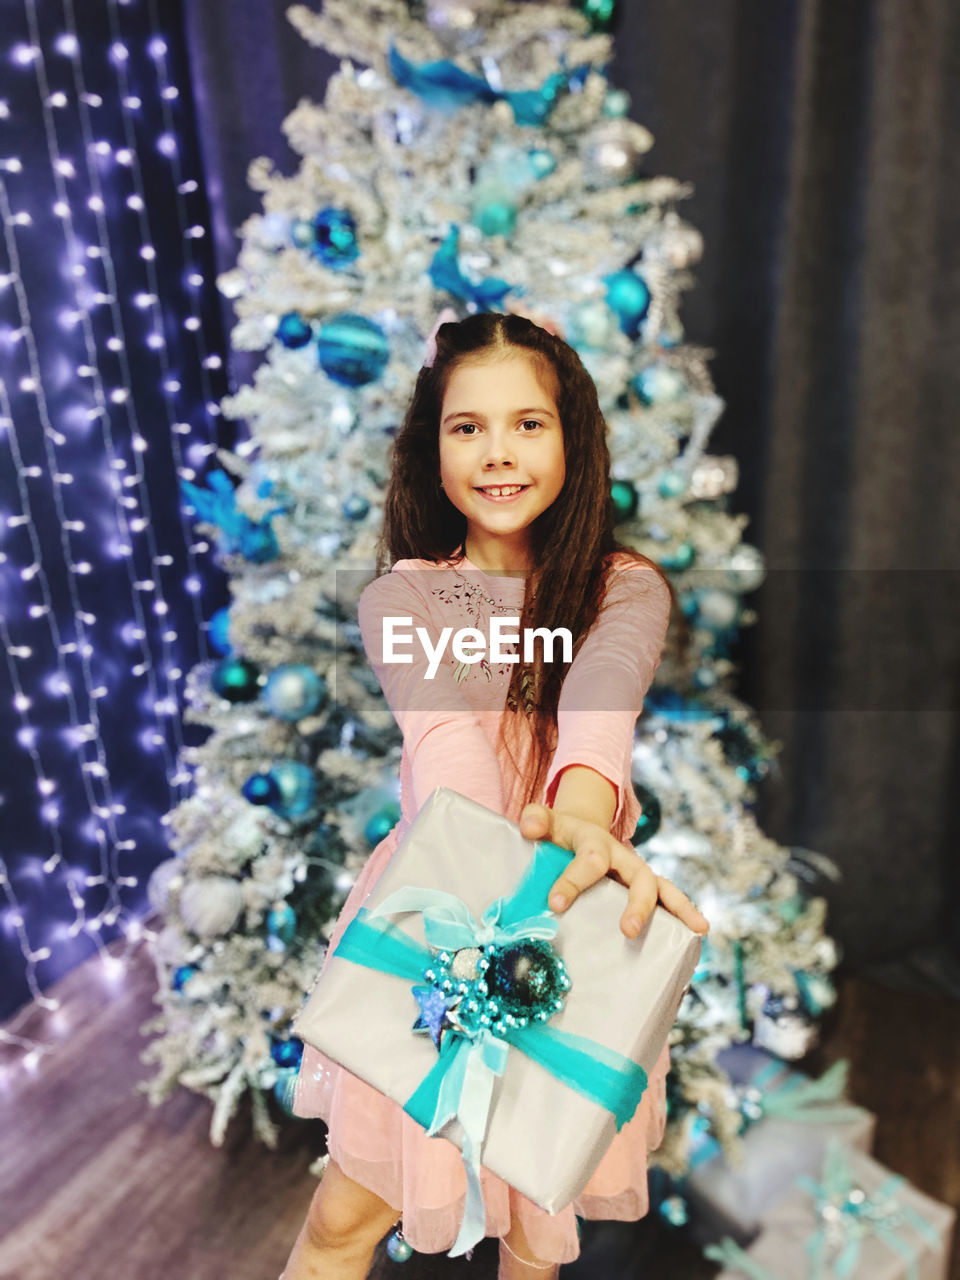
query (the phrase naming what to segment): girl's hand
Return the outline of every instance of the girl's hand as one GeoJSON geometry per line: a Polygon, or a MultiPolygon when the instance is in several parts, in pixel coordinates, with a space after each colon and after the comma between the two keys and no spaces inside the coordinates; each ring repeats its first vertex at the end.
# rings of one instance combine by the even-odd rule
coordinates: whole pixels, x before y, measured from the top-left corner
{"type": "Polygon", "coordinates": [[[684,893],[665,877],[655,875],[643,859],[632,849],[596,823],[537,804],[528,804],[521,815],[520,830],[525,838],[535,840],[546,839],[576,855],[564,874],[555,881],[549,896],[549,906],[556,911],[566,910],[578,894],[608,874],[629,889],[629,901],[620,922],[620,928],[627,937],[636,937],[658,902],[695,932],[706,936],[710,924],[684,893]],[[554,901],[554,895],[559,892],[566,899],[563,904],[554,901]]]}

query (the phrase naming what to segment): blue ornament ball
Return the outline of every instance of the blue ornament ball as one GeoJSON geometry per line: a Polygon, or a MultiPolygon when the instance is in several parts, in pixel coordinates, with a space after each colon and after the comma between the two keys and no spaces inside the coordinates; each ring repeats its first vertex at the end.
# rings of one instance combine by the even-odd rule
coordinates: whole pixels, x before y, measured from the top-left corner
{"type": "Polygon", "coordinates": [[[389,359],[389,344],[385,333],[381,327],[364,316],[352,313],[342,313],[322,324],[317,341],[319,360],[324,371],[335,383],[358,388],[379,378],[389,359]]]}
{"type": "Polygon", "coordinates": [[[573,308],[569,316],[568,337],[569,344],[577,348],[604,349],[612,341],[617,327],[616,317],[605,303],[593,300],[579,304],[573,308]]]}
{"type": "Polygon", "coordinates": [[[551,151],[544,148],[535,148],[528,151],[527,160],[531,173],[538,179],[548,176],[556,169],[556,160],[551,151]]]}
{"type": "Polygon", "coordinates": [[[178,966],[172,977],[172,985],[174,990],[181,992],[185,984],[197,971],[196,967],[189,965],[178,966]]]}
{"type": "Polygon", "coordinates": [[[296,1036],[286,1040],[272,1039],[271,1050],[271,1057],[276,1064],[282,1067],[299,1067],[303,1052],[303,1043],[296,1036]]]}
{"type": "Polygon", "coordinates": [[[281,802],[281,791],[278,783],[271,773],[258,773],[253,775],[245,781],[242,787],[242,794],[248,802],[258,805],[264,805],[274,808],[281,802]]]}
{"type": "Polygon", "coordinates": [[[342,506],[343,513],[346,518],[355,521],[359,521],[365,518],[370,509],[370,504],[368,500],[361,495],[352,494],[344,502],[342,506]]]}
{"type": "Polygon", "coordinates": [[[401,815],[401,806],[397,803],[391,802],[380,809],[369,818],[364,827],[364,836],[371,846],[375,846],[390,832],[400,819],[401,815]]]}
{"type": "Polygon", "coordinates": [[[335,269],[342,269],[354,261],[359,255],[356,223],[349,210],[325,206],[315,217],[313,224],[313,242],[310,247],[315,256],[327,265],[335,269]]]}
{"type": "Polygon", "coordinates": [[[284,664],[271,672],[264,687],[262,697],[272,713],[283,720],[295,722],[314,712],[326,697],[326,682],[311,668],[303,664],[284,664]]]}
{"type": "Polygon", "coordinates": [[[300,816],[310,810],[315,800],[316,794],[316,779],[313,770],[307,765],[294,761],[281,760],[275,763],[269,771],[279,787],[280,793],[279,802],[272,806],[279,815],[287,818],[300,816]]]}
{"type": "Polygon", "coordinates": [[[293,1106],[295,1089],[298,1076],[298,1067],[282,1067],[278,1072],[273,1088],[273,1093],[276,1100],[286,1115],[294,1116],[293,1106]]]}
{"type": "Polygon", "coordinates": [[[666,570],[682,571],[689,568],[694,561],[696,554],[694,546],[687,542],[681,542],[675,547],[672,553],[660,559],[661,567],[666,570]]]}
{"type": "Polygon", "coordinates": [[[404,1238],[399,1228],[389,1237],[386,1248],[388,1256],[392,1261],[400,1263],[408,1261],[414,1252],[411,1246],[404,1238]]]}
{"type": "Polygon", "coordinates": [[[228,655],[233,651],[229,641],[229,607],[222,607],[213,614],[207,624],[207,632],[210,643],[217,653],[224,655],[228,655]]]}
{"type": "Polygon", "coordinates": [[[688,1222],[688,1208],[687,1203],[680,1195],[673,1195],[664,1199],[659,1206],[659,1212],[662,1219],[669,1225],[675,1227],[682,1227],[688,1222]]]}
{"type": "Polygon", "coordinates": [[[638,332],[640,323],[649,310],[651,299],[650,291],[644,280],[631,269],[625,269],[605,277],[607,288],[606,301],[619,318],[621,330],[631,338],[636,337],[638,332]]]}
{"type": "Polygon", "coordinates": [[[637,511],[639,502],[637,490],[631,482],[623,480],[612,480],[611,485],[611,497],[617,523],[633,518],[637,511]]]}
{"type": "Polygon", "coordinates": [[[681,496],[687,489],[688,485],[687,477],[680,471],[669,469],[662,473],[658,482],[658,494],[664,498],[673,498],[681,496]]]}
{"type": "Polygon", "coordinates": [[[290,349],[298,349],[307,345],[311,340],[313,333],[311,325],[297,313],[291,311],[283,315],[277,325],[276,334],[277,339],[286,347],[290,349]]]}
{"type": "Polygon", "coordinates": [[[255,523],[251,522],[242,531],[240,539],[240,551],[244,558],[254,563],[267,563],[277,558],[279,554],[279,546],[275,535],[268,522],[255,523]]]}

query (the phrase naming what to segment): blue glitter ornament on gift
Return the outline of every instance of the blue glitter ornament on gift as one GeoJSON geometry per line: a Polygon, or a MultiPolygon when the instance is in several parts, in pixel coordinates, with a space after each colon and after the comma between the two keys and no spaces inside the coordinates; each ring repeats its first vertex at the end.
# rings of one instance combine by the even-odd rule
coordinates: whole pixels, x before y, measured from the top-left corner
{"type": "Polygon", "coordinates": [[[333,317],[321,326],[317,341],[317,345],[320,364],[327,376],[339,384],[351,387],[363,386],[379,378],[389,359],[389,344],[384,330],[376,323],[361,315],[353,313],[342,313],[333,317]]]}
{"type": "Polygon", "coordinates": [[[359,255],[356,224],[353,216],[349,210],[327,206],[319,211],[313,221],[313,238],[310,248],[315,257],[334,269],[342,269],[350,265],[359,255]]]}

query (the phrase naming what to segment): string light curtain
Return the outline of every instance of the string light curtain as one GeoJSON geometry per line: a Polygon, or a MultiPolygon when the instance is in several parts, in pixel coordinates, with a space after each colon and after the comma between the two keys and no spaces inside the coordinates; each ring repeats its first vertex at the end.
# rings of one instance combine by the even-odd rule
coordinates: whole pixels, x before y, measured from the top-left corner
{"type": "Polygon", "coordinates": [[[9,1085],[19,1069],[36,1070],[69,1029],[69,1013],[47,994],[52,983],[76,964],[99,952],[105,989],[123,980],[124,958],[144,933],[146,878],[166,856],[164,816],[192,790],[192,773],[181,753],[204,733],[181,722],[183,680],[193,665],[209,656],[203,624],[228,597],[210,545],[196,534],[179,498],[179,479],[197,481],[218,444],[234,447],[233,432],[217,416],[225,387],[219,314],[178,3],[124,0],[0,0],[0,721],[4,763],[0,787],[0,1077],[9,1085]],[[31,1018],[29,1036],[19,1026],[40,1005],[46,1014],[31,1018]]]}

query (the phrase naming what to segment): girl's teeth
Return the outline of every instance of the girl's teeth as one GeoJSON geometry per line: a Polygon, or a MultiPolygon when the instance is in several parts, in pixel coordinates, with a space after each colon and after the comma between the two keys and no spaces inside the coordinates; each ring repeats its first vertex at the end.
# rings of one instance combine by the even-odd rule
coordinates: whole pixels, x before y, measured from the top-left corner
{"type": "Polygon", "coordinates": [[[502,487],[484,488],[482,491],[492,496],[509,496],[521,490],[525,486],[512,486],[508,487],[502,487]]]}

